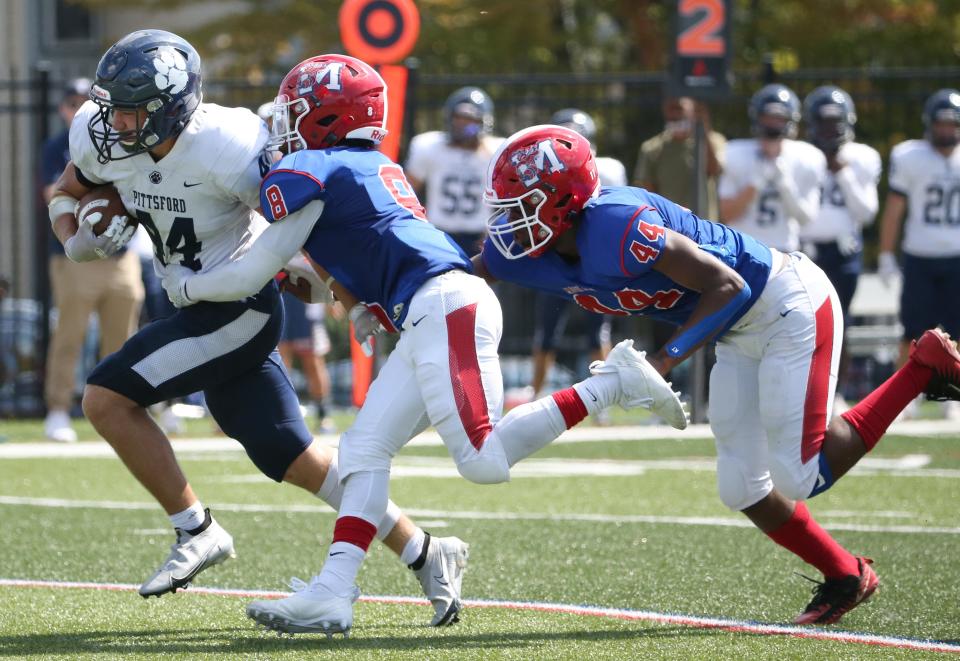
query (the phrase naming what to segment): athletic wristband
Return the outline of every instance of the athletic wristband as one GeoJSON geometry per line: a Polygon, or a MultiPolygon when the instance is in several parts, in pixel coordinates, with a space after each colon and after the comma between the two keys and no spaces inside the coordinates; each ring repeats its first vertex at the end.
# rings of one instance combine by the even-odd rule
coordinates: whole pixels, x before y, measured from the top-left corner
{"type": "Polygon", "coordinates": [[[51,225],[55,223],[56,219],[62,215],[68,213],[75,214],[78,201],[77,199],[69,195],[61,193],[53,197],[48,204],[48,212],[51,225]]]}
{"type": "Polygon", "coordinates": [[[751,297],[751,289],[745,281],[743,288],[725,305],[719,310],[707,316],[689,328],[669,343],[666,349],[669,356],[674,357],[684,356],[705,340],[722,329],[724,325],[751,297]]]}

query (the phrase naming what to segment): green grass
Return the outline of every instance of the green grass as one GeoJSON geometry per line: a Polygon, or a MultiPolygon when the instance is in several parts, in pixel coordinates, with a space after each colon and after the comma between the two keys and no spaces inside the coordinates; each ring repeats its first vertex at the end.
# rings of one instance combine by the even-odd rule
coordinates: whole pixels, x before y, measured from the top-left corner
{"type": "MultiPolygon", "coordinates": [[[[781,623],[788,622],[809,599],[809,584],[794,574],[816,572],[751,528],[684,523],[686,517],[740,520],[718,503],[712,471],[649,468],[641,475],[518,478],[506,485],[475,486],[459,478],[395,478],[390,495],[435,535],[456,534],[471,543],[471,560],[464,587],[464,598],[555,602],[781,623]],[[578,515],[603,515],[611,520],[585,521],[578,515]],[[649,523],[621,517],[664,517],[649,523]]],[[[455,628],[428,629],[429,607],[359,602],[350,640],[301,635],[291,639],[259,632],[242,614],[247,598],[184,592],[145,602],[132,592],[0,587],[0,659],[280,659],[291,658],[384,659],[602,659],[671,658],[882,659],[933,656],[928,653],[779,636],[765,636],[587,616],[492,608],[469,608],[455,628]]],[[[173,538],[162,512],[115,458],[0,459],[0,495],[94,501],[88,506],[71,508],[0,504],[4,544],[0,578],[139,584],[164,557],[173,538]],[[94,506],[97,501],[125,502],[139,509],[110,509],[94,506]]],[[[299,490],[262,479],[241,452],[212,456],[183,454],[182,464],[199,494],[235,538],[239,558],[201,574],[197,586],[283,591],[289,576],[310,577],[322,564],[335,515],[320,502],[299,490]],[[250,512],[232,505],[271,506],[271,511],[250,512]],[[288,505],[316,505],[316,511],[290,511],[288,505]]],[[[841,625],[847,630],[905,637],[960,641],[960,609],[955,562],[960,535],[950,533],[835,530],[834,535],[852,551],[874,557],[882,588],[874,600],[848,614],[841,625]]],[[[825,527],[844,525],[960,528],[960,479],[921,473],[916,476],[852,475],[809,505],[825,527]]],[[[556,444],[535,457],[577,463],[600,459],[630,462],[713,457],[710,441],[659,441],[556,444]]],[[[420,596],[418,583],[390,552],[375,544],[358,580],[365,594],[420,596]]],[[[919,439],[886,438],[871,456],[931,455],[930,468],[960,469],[960,438],[919,439]]],[[[397,463],[444,461],[442,448],[405,448],[397,463]]],[[[38,435],[24,424],[24,441],[38,435]]]]}

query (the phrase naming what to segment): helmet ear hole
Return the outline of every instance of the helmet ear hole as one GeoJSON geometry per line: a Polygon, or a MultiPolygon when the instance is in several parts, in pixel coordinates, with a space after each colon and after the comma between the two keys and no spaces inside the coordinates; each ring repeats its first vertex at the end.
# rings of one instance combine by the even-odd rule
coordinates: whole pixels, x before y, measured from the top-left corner
{"type": "Polygon", "coordinates": [[[322,117],[317,123],[322,126],[326,127],[330,125],[337,120],[337,115],[332,114],[322,117]]]}
{"type": "Polygon", "coordinates": [[[572,198],[572,195],[568,193],[558,200],[554,207],[558,208],[562,208],[567,206],[570,202],[572,198]]]}

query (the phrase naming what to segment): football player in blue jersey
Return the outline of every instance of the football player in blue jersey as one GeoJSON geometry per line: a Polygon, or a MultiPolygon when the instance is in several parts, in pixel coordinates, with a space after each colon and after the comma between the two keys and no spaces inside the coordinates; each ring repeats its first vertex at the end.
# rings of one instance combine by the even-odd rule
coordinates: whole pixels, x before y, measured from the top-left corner
{"type": "MultiPolygon", "coordinates": [[[[160,30],[140,30],[121,38],[101,59],[90,99],[78,111],[69,136],[71,160],[54,188],[48,211],[55,230],[73,261],[91,261],[116,250],[128,234],[126,216],[114,216],[112,229],[94,236],[88,216],[78,225],[76,203],[92,188],[112,182],[128,208],[153,236],[157,272],[211,268],[242,256],[267,224],[257,212],[262,165],[272,155],[265,147],[270,136],[262,120],[247,110],[202,102],[200,57],[194,48],[179,36],[160,30]]],[[[157,596],[186,587],[203,570],[233,556],[233,539],[202,504],[183,473],[166,435],[147,414],[145,406],[203,389],[213,417],[225,432],[240,442],[259,469],[273,480],[299,485],[337,509],[342,491],[335,451],[314,441],[300,414],[296,394],[276,352],[283,316],[276,284],[268,281],[245,299],[192,307],[146,326],[98,365],[89,378],[83,397],[84,413],[129,469],[168,514],[177,536],[164,563],[139,587],[142,597],[157,596]]],[[[413,569],[435,610],[432,625],[448,624],[457,611],[466,544],[454,537],[431,539],[390,503],[378,527],[378,536],[413,569]],[[432,577],[446,574],[450,577],[442,585],[432,577]]]]}
{"type": "Polygon", "coordinates": [[[453,239],[426,221],[424,211],[400,167],[374,148],[386,134],[385,84],[377,72],[360,60],[340,55],[321,55],[298,64],[282,82],[274,108],[273,144],[286,154],[262,180],[261,205],[270,224],[248,253],[233,263],[198,275],[182,268],[180,281],[168,280],[168,292],[176,305],[239,299],[259,289],[301,248],[344,302],[357,322],[373,315],[400,339],[373,383],[352,427],[341,438],[339,450],[343,498],[324,569],[304,589],[285,599],[250,603],[247,615],[268,627],[287,632],[347,633],[353,622],[354,581],[386,505],[391,458],[409,439],[431,423],[438,431],[462,476],[475,483],[507,482],[513,464],[543,447],[591,413],[611,405],[648,407],[681,429],[687,421],[678,397],[627,341],[612,350],[606,361],[592,366],[593,375],[570,388],[516,408],[501,419],[503,390],[497,350],[503,326],[499,302],[484,280],[473,275],[470,261],[453,239]]]}
{"type": "Polygon", "coordinates": [[[822,571],[825,577],[796,623],[832,623],[872,594],[879,583],[868,559],[848,552],[814,521],[802,501],[827,489],[877,443],[898,412],[920,392],[960,385],[960,354],[944,332],[928,331],[915,343],[908,363],[855,408],[830,421],[842,335],[842,319],[836,293],[822,271],[801,253],[781,253],[734,229],[698,218],[691,211],[643,189],[627,187],[600,188],[588,141],[575,132],[558,126],[535,126],[509,137],[490,163],[485,200],[498,211],[488,222],[489,236],[481,254],[473,258],[475,274],[512,282],[571,299],[590,311],[614,315],[645,314],[674,323],[678,330],[649,361],[663,375],[709,340],[717,340],[717,362],[711,374],[709,416],[716,442],[718,490],[724,504],[743,513],[774,541],[822,571]]]}

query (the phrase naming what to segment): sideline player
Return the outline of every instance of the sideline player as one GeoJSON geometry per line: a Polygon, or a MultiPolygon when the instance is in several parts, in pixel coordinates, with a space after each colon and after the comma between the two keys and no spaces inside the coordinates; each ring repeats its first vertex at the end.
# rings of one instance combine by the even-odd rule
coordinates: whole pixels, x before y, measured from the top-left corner
{"type": "Polygon", "coordinates": [[[446,101],[443,110],[445,131],[431,131],[417,135],[411,140],[405,169],[408,179],[418,196],[424,198],[427,217],[431,223],[451,236],[468,255],[479,252],[486,230],[486,220],[490,210],[482,202],[483,180],[489,160],[504,138],[492,135],[494,123],[494,105],[488,94],[477,87],[464,87],[453,92],[446,101]]]}
{"type": "Polygon", "coordinates": [[[717,339],[717,361],[710,378],[709,420],[716,440],[718,491],[724,504],[741,512],[774,541],[819,569],[826,576],[795,623],[832,623],[872,594],[879,582],[869,559],[849,553],[812,519],[803,500],[827,490],[876,444],[899,411],[921,391],[943,388],[931,379],[933,373],[953,385],[960,384],[960,352],[942,331],[928,331],[914,344],[907,364],[855,407],[829,422],[842,334],[842,320],[835,292],[823,272],[801,253],[785,254],[729,227],[701,219],[662,197],[638,188],[598,189],[590,145],[576,133],[553,125],[528,128],[508,138],[491,163],[484,197],[498,212],[490,220],[484,251],[473,259],[476,273],[567,296],[591,310],[620,315],[645,313],[680,326],[650,361],[662,375],[710,339],[717,339]],[[579,195],[586,187],[593,195],[579,195]]]}
{"type": "MultiPolygon", "coordinates": [[[[813,220],[802,228],[800,234],[803,250],[825,273],[836,290],[845,327],[847,326],[849,309],[856,290],[863,260],[862,227],[873,222],[879,206],[877,187],[881,173],[881,157],[871,146],[854,141],[857,118],[852,97],[836,86],[820,86],[804,98],[803,111],[808,140],[824,153],[827,167],[819,212],[813,220]]],[[[844,390],[847,359],[841,356],[835,411],[841,413],[849,408],[840,393],[844,390]]]]}
{"type": "Polygon", "coordinates": [[[594,364],[591,377],[549,397],[521,405],[500,420],[503,390],[497,349],[503,329],[499,301],[484,281],[472,275],[469,259],[451,238],[430,224],[401,167],[373,148],[386,136],[386,85],[377,72],[364,62],[344,55],[319,55],[298,64],[281,82],[275,107],[272,143],[287,155],[266,175],[261,187],[262,208],[271,225],[240,260],[197,275],[182,267],[174,270],[165,285],[175,305],[190,305],[199,300],[234,300],[256,291],[302,247],[323,277],[328,276],[339,298],[352,293],[360,302],[350,310],[371,310],[388,330],[401,333],[399,341],[373,383],[352,427],[343,435],[340,446],[340,472],[344,493],[331,547],[322,571],[301,591],[283,600],[251,602],[246,613],[267,627],[290,632],[347,633],[353,624],[353,584],[387,502],[390,466],[395,453],[430,422],[437,429],[463,478],[488,485],[508,481],[512,465],[543,447],[591,413],[614,404],[649,407],[681,429],[687,421],[677,395],[626,341],[613,349],[606,363],[594,364]]]}
{"type": "MultiPolygon", "coordinates": [[[[201,102],[201,63],[195,48],[176,35],[158,29],[132,32],[110,48],[100,61],[91,100],[79,110],[70,134],[71,162],[58,183],[49,211],[55,231],[73,260],[93,260],[97,250],[109,253],[119,228],[95,238],[87,222],[78,228],[73,206],[90,188],[112,182],[153,240],[158,270],[165,272],[173,266],[201,272],[240,257],[267,224],[257,212],[260,179],[272,158],[265,148],[268,134],[262,121],[247,109],[222,107],[201,102]]],[[[84,413],[140,482],[166,510],[178,538],[165,562],[139,589],[144,597],[173,592],[189,583],[200,572],[233,556],[233,539],[210,515],[187,482],[166,436],[145,411],[150,404],[202,390],[211,413],[224,432],[239,441],[260,470],[273,479],[298,485],[338,509],[342,493],[336,453],[314,442],[300,414],[297,398],[276,352],[283,312],[277,287],[271,280],[242,300],[193,307],[146,326],[100,364],[89,377],[83,399],[84,413]]],[[[467,545],[453,537],[433,540],[390,503],[378,523],[377,535],[414,570],[436,612],[432,625],[447,624],[456,619],[467,545]]]]}
{"type": "Polygon", "coordinates": [[[775,249],[787,252],[799,249],[799,228],[808,224],[818,215],[820,201],[820,191],[826,169],[825,158],[819,149],[805,142],[795,140],[801,115],[800,102],[793,91],[781,84],[770,84],[756,92],[749,103],[748,112],[754,138],[733,140],[728,143],[726,159],[718,186],[720,217],[724,223],[752,236],[775,249]]]}
{"type": "Polygon", "coordinates": [[[903,258],[903,284],[900,305],[900,315],[904,330],[901,346],[901,362],[906,359],[911,342],[928,327],[939,324],[950,334],[960,334],[960,302],[956,299],[960,286],[960,148],[960,90],[942,89],[928,97],[923,110],[924,138],[908,140],[894,146],[890,158],[889,188],[881,221],[880,234],[879,272],[886,282],[899,273],[895,253],[903,220],[906,215],[902,246],[903,258]]]}

